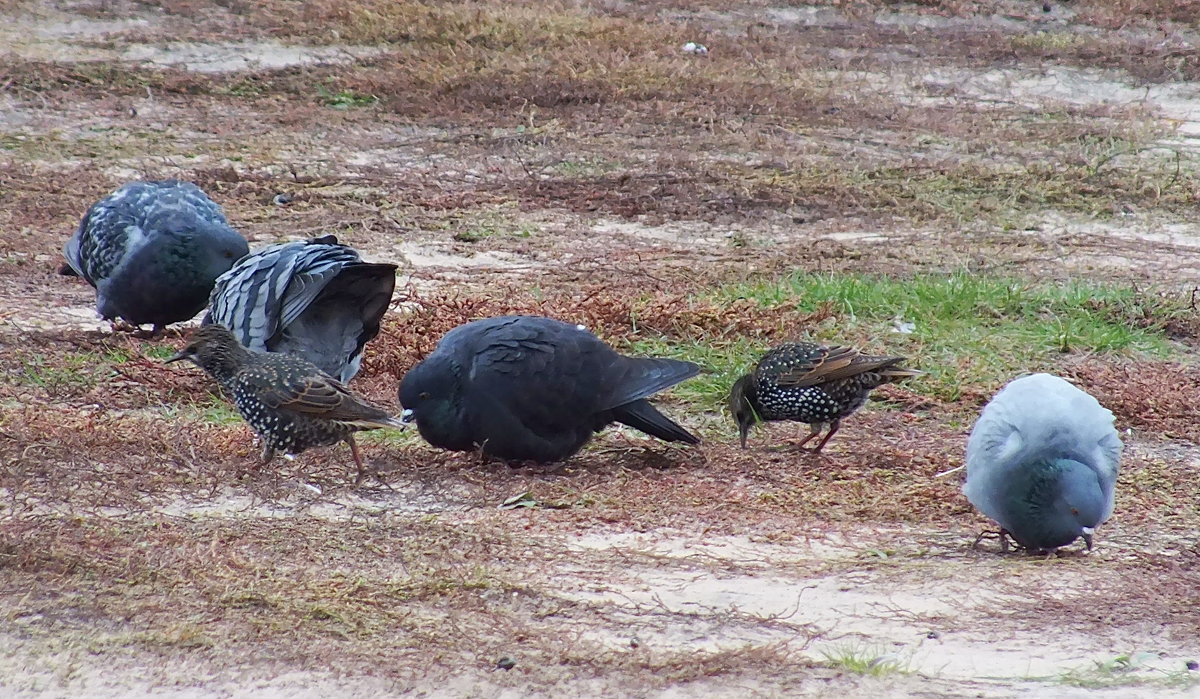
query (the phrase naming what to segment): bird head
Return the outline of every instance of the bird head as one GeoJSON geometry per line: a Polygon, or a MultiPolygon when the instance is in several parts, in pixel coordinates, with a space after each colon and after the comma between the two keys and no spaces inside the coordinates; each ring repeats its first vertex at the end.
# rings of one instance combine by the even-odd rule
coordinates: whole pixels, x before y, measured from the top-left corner
{"type": "Polygon", "coordinates": [[[192,334],[188,346],[165,360],[164,364],[188,359],[218,380],[232,376],[237,371],[240,361],[247,352],[228,329],[220,325],[203,325],[192,334]]]}
{"type": "Polygon", "coordinates": [[[753,375],[748,374],[739,378],[732,386],[728,403],[730,411],[739,429],[741,447],[745,449],[750,428],[761,419],[756,408],[757,400],[753,375]]]}
{"type": "Polygon", "coordinates": [[[398,393],[399,401],[403,409],[401,420],[406,423],[416,422],[419,429],[433,443],[461,442],[457,432],[462,429],[464,407],[458,365],[434,354],[410,369],[401,380],[398,393]]]}
{"type": "Polygon", "coordinates": [[[1096,479],[1095,472],[1085,464],[1071,459],[1055,458],[1034,462],[1023,469],[1023,473],[1034,474],[1028,487],[1014,490],[1015,499],[1011,504],[1012,521],[1005,525],[1019,542],[1031,549],[1052,549],[1067,545],[1082,537],[1088,549],[1092,549],[1094,530],[1107,516],[1107,498],[1096,479]]]}

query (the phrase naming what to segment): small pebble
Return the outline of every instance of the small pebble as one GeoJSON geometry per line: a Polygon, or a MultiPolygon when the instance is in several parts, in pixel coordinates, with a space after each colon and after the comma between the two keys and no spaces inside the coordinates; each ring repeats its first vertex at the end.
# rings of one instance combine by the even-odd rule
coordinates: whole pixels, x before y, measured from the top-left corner
{"type": "Polygon", "coordinates": [[[1190,671],[1195,671],[1200,670],[1200,662],[1193,660],[1188,660],[1186,663],[1186,668],[1190,671]]]}
{"type": "Polygon", "coordinates": [[[293,198],[291,195],[283,193],[278,193],[273,199],[273,204],[280,206],[284,206],[292,202],[293,198]]]}
{"type": "Polygon", "coordinates": [[[503,656],[497,660],[496,665],[497,668],[507,671],[513,669],[516,664],[516,660],[508,656],[503,656]]]}
{"type": "Polygon", "coordinates": [[[940,638],[940,633],[936,631],[930,631],[926,634],[927,639],[935,640],[940,638]]]}

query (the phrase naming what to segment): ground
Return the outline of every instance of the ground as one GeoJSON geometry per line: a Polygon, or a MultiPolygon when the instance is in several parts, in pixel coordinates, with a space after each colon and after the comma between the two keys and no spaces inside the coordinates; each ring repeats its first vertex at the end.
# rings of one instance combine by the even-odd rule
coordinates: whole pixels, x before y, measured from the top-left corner
{"type": "Polygon", "coordinates": [[[1195,301],[1200,260],[1200,3],[1184,0],[735,2],[583,0],[29,2],[0,0],[0,370],[0,685],[8,695],[523,696],[1168,696],[1200,693],[1200,580],[1197,391],[1200,326],[1195,301]],[[154,342],[112,332],[95,317],[90,286],[57,274],[62,246],[88,205],[131,178],[188,178],[207,190],[254,246],[333,232],[371,258],[402,264],[396,299],[353,387],[392,407],[398,378],[456,323],[502,312],[538,312],[586,324],[625,352],[665,354],[701,362],[705,375],[660,396],[661,407],[704,437],[700,447],[678,447],[612,428],[564,465],[506,465],[431,449],[411,432],[372,432],[359,443],[380,478],[356,486],[346,448],[323,449],[258,467],[253,436],[197,369],[161,364],[186,338],[187,324],[154,342]],[[1067,375],[1113,410],[1126,446],[1115,513],[1088,554],[1074,546],[1052,558],[1002,552],[959,489],[965,438],[980,407],[1008,378],[1037,369],[1067,375]],[[730,381],[770,344],[805,337],[907,356],[926,376],[879,391],[817,457],[789,448],[806,427],[757,428],[743,451],[722,402],[730,381]]]}

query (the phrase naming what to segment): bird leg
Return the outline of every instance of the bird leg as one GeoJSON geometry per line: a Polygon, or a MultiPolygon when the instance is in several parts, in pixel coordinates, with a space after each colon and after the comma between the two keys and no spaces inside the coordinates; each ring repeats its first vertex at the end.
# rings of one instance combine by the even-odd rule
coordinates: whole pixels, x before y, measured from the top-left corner
{"type": "Polygon", "coordinates": [[[352,434],[345,440],[349,445],[351,449],[353,457],[357,467],[357,472],[355,480],[355,486],[360,485],[365,475],[368,474],[372,476],[382,485],[387,489],[392,490],[391,486],[383,480],[379,473],[378,469],[371,467],[367,467],[364,463],[352,434]]]}
{"type": "Polygon", "coordinates": [[[807,443],[820,433],[822,424],[820,423],[814,423],[809,425],[810,430],[808,435],[803,438],[799,443],[795,445],[795,449],[800,449],[807,443]]]}
{"type": "Polygon", "coordinates": [[[1011,534],[1003,527],[998,530],[985,530],[979,533],[972,545],[972,549],[977,549],[981,541],[986,538],[990,538],[994,537],[998,539],[1002,553],[1007,553],[1009,550],[1009,541],[1011,534]]]}
{"type": "Polygon", "coordinates": [[[362,480],[366,470],[352,433],[346,437],[346,441],[351,449],[353,458],[357,467],[357,472],[354,485],[358,486],[362,480]]]}
{"type": "Polygon", "coordinates": [[[840,426],[840,420],[834,420],[830,423],[830,428],[828,432],[812,452],[815,453],[819,453],[832,436],[837,432],[840,426]]]}

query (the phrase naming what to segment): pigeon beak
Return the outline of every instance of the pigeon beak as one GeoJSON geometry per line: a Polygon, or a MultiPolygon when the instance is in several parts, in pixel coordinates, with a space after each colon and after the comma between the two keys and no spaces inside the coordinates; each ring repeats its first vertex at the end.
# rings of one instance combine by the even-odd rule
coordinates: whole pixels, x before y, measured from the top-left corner
{"type": "Polygon", "coordinates": [[[1093,548],[1093,541],[1094,529],[1091,527],[1082,527],[1082,537],[1086,543],[1087,550],[1091,551],[1093,548]]]}
{"type": "Polygon", "coordinates": [[[400,418],[403,423],[407,424],[413,422],[415,419],[415,412],[410,408],[402,411],[400,418]]]}

